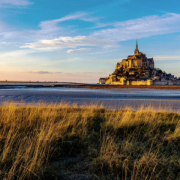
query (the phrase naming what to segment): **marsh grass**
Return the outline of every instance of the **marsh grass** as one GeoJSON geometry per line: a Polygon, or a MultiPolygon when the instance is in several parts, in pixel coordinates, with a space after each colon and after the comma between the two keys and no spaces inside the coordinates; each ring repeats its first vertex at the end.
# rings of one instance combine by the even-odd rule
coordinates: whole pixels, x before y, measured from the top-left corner
{"type": "Polygon", "coordinates": [[[132,180],[157,179],[180,179],[180,115],[177,113],[166,113],[167,110],[159,109],[155,111],[150,108],[140,108],[138,112],[130,109],[115,111],[111,111],[95,105],[91,105],[80,107],[63,103],[49,105],[40,103],[35,106],[9,104],[5,103],[0,108],[0,179],[12,180],[16,179],[20,180],[25,179],[116,179],[132,180]]]}

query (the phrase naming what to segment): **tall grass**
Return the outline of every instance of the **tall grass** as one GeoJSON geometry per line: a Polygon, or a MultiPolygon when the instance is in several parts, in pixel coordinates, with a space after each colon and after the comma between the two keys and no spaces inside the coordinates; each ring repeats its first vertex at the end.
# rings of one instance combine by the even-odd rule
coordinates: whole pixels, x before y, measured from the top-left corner
{"type": "Polygon", "coordinates": [[[115,111],[111,111],[107,110],[102,107],[90,106],[78,107],[75,105],[70,106],[64,103],[48,105],[42,104],[31,106],[5,104],[0,107],[0,179],[6,179],[10,180],[19,179],[89,179],[129,179],[133,180],[156,179],[180,179],[180,115],[177,113],[168,113],[162,109],[157,112],[147,109],[141,109],[136,112],[130,109],[115,111]]]}

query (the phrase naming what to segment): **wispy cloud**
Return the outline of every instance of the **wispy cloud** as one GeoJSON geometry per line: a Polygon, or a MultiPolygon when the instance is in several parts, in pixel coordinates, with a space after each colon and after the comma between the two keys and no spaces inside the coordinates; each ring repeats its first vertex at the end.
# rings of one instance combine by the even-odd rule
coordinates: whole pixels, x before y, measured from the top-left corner
{"type": "Polygon", "coordinates": [[[100,73],[94,72],[60,72],[46,71],[24,71],[21,73],[33,74],[37,74],[42,75],[47,74],[51,75],[52,74],[60,74],[68,76],[72,76],[73,77],[78,75],[81,76],[83,75],[85,77],[92,77],[92,75],[95,75],[100,73]]]}
{"type": "Polygon", "coordinates": [[[44,71],[23,71],[23,73],[37,74],[59,74],[63,72],[58,72],[44,71]]]}
{"type": "Polygon", "coordinates": [[[74,53],[84,51],[88,51],[92,49],[93,48],[81,48],[79,49],[71,49],[66,52],[69,53],[74,53]]]}
{"type": "Polygon", "coordinates": [[[153,36],[155,35],[168,34],[176,32],[180,32],[180,14],[170,13],[165,14],[161,16],[148,16],[137,19],[130,20],[121,22],[113,22],[104,24],[99,22],[97,18],[92,17],[91,14],[81,12],[69,15],[68,15],[61,18],[47,21],[43,21],[39,23],[40,30],[9,31],[6,29],[1,30],[1,25],[3,29],[4,27],[3,23],[0,22],[0,36],[3,36],[2,40],[5,42],[17,42],[17,38],[19,43],[20,48],[25,48],[20,50],[4,54],[3,56],[19,56],[28,54],[32,53],[36,50],[51,50],[64,49],[69,53],[74,53],[89,50],[93,47],[100,47],[112,49],[112,48],[117,47],[119,42],[134,39],[153,36]],[[95,28],[102,27],[105,29],[97,31],[97,30],[90,34],[85,36],[72,36],[72,32],[68,32],[62,27],[60,23],[65,21],[78,20],[85,21],[90,21],[95,23],[95,28]],[[65,35],[70,34],[69,37],[65,35]],[[114,28],[108,28],[112,26],[114,28]],[[71,48],[73,49],[67,50],[67,49],[71,48]],[[28,51],[31,49],[33,51],[28,51]]]}
{"type": "Polygon", "coordinates": [[[40,29],[37,30],[31,29],[22,30],[22,31],[13,30],[13,27],[9,27],[5,25],[6,24],[1,21],[0,22],[0,36],[1,40],[6,41],[17,42],[17,38],[19,43],[23,44],[34,41],[34,42],[42,40],[49,40],[54,39],[61,36],[63,37],[68,34],[71,34],[72,32],[72,28],[70,32],[69,29],[74,27],[70,27],[66,26],[66,27],[61,26],[61,23],[65,21],[76,20],[86,21],[91,22],[95,22],[100,18],[96,17],[93,17],[91,13],[79,12],[77,13],[68,15],[58,19],[49,20],[45,21],[41,21],[38,26],[40,29]]]}
{"type": "Polygon", "coordinates": [[[104,46],[109,45],[107,46],[114,45],[115,42],[111,40],[100,39],[92,38],[84,36],[77,36],[75,37],[60,37],[55,39],[49,40],[41,40],[37,42],[33,43],[28,43],[23,46],[20,47],[22,48],[39,49],[43,50],[44,49],[53,49],[70,48],[68,47],[75,48],[81,46],[104,46]]]}
{"type": "Polygon", "coordinates": [[[180,32],[180,14],[171,13],[167,13],[167,14],[160,16],[149,16],[131,20],[120,22],[118,22],[114,23],[114,28],[108,28],[103,30],[92,32],[92,36],[98,38],[113,39],[119,41],[124,41],[132,39],[147,37],[158,35],[167,34],[176,32],[180,32]]]}
{"type": "Polygon", "coordinates": [[[71,75],[81,75],[86,76],[93,75],[102,74],[106,74],[103,72],[65,72],[55,71],[57,72],[49,71],[44,71],[38,70],[40,71],[23,71],[22,73],[37,74],[56,74],[71,75]]]}
{"type": "Polygon", "coordinates": [[[64,17],[57,19],[45,21],[40,22],[39,27],[43,30],[49,31],[50,32],[59,30],[61,27],[58,26],[58,24],[65,21],[75,20],[79,19],[78,20],[90,22],[95,22],[100,18],[96,17],[91,17],[88,13],[82,12],[78,12],[80,13],[76,13],[74,14],[68,15],[64,17]]]}
{"type": "MultiPolygon", "coordinates": [[[[75,48],[80,47],[76,50],[68,50],[68,53],[73,53],[84,50],[85,46],[90,47],[94,46],[109,47],[111,48],[112,46],[117,45],[118,42],[123,41],[157,35],[166,34],[177,32],[180,32],[180,14],[168,13],[161,16],[148,16],[136,19],[120,22],[101,24],[98,21],[96,27],[104,27],[104,30],[95,31],[87,36],[77,36],[73,37],[69,36],[60,36],[59,38],[47,38],[41,39],[35,42],[29,43],[28,42],[20,48],[41,49],[39,50],[47,49],[45,50],[51,49],[51,50],[55,49],[68,48],[75,48]],[[105,28],[107,26],[112,26],[115,28],[105,28]]],[[[44,21],[40,23],[41,30],[36,35],[40,34],[48,34],[51,30],[51,34],[59,31],[61,27],[58,26],[58,23],[65,21],[78,19],[88,21],[86,20],[90,20],[87,13],[78,13],[66,16],[56,20],[44,21]]],[[[57,37],[57,33],[56,36],[57,37]]]]}
{"type": "Polygon", "coordinates": [[[6,42],[0,42],[0,46],[3,46],[9,44],[6,42]]]}
{"type": "Polygon", "coordinates": [[[25,7],[29,5],[34,4],[28,0],[0,0],[0,7],[25,7]]]}
{"type": "Polygon", "coordinates": [[[90,27],[84,29],[95,29],[109,27],[109,26],[114,27],[115,25],[115,23],[98,23],[100,22],[96,23],[97,24],[93,27],[90,27]]]}
{"type": "Polygon", "coordinates": [[[8,52],[2,53],[0,53],[0,57],[2,58],[3,57],[19,57],[27,55],[36,52],[33,50],[17,50],[15,51],[8,52]]]}
{"type": "Polygon", "coordinates": [[[168,60],[166,61],[175,60],[179,60],[180,62],[180,56],[155,56],[154,59],[156,61],[165,61],[168,60]]]}

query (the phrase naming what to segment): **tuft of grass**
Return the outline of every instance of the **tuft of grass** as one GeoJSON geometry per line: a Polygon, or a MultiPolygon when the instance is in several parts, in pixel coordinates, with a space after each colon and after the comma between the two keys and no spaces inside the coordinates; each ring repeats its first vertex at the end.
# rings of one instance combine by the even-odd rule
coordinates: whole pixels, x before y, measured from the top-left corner
{"type": "Polygon", "coordinates": [[[84,179],[120,179],[129,180],[160,179],[180,179],[180,114],[176,113],[169,113],[162,109],[155,111],[149,107],[144,109],[142,108],[136,112],[127,108],[124,110],[112,111],[93,105],[82,106],[70,105],[65,103],[48,105],[40,102],[37,106],[30,105],[19,105],[4,103],[0,108],[0,179],[5,179],[12,180],[16,179],[20,180],[29,179],[75,179],[79,180],[84,179]]]}

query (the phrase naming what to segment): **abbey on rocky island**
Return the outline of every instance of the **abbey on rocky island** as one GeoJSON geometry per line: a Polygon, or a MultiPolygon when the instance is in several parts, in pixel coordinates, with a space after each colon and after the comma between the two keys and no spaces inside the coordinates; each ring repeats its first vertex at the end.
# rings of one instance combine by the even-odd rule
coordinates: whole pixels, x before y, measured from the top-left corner
{"type": "Polygon", "coordinates": [[[134,55],[130,55],[126,58],[128,59],[123,59],[122,62],[118,62],[116,66],[116,70],[123,71],[124,69],[131,68],[139,68],[154,69],[154,62],[153,58],[147,58],[146,55],[141,52],[139,52],[138,47],[137,41],[136,43],[136,48],[134,52],[134,55]]]}
{"type": "Polygon", "coordinates": [[[170,74],[168,74],[159,69],[155,69],[154,59],[152,58],[147,58],[146,55],[139,51],[138,47],[138,43],[136,41],[136,48],[134,52],[134,55],[130,55],[126,58],[128,59],[123,59],[122,61],[117,63],[116,66],[115,71],[106,78],[100,78],[99,80],[99,84],[104,84],[125,85],[154,85],[152,84],[159,85],[173,85],[172,82],[179,84],[179,80],[170,74]]]}

